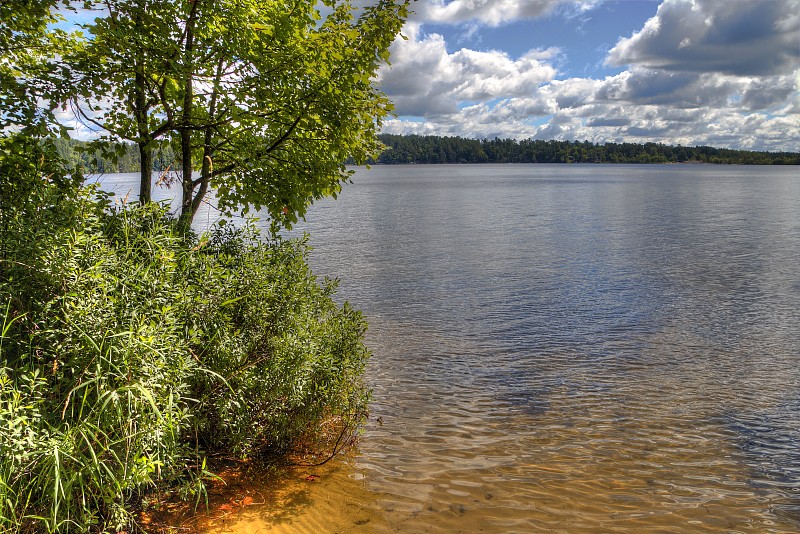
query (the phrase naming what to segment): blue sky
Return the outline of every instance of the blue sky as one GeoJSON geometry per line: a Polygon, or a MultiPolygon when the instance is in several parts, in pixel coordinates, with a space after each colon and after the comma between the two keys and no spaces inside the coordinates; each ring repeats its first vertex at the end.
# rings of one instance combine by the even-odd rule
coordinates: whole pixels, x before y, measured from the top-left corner
{"type": "Polygon", "coordinates": [[[381,86],[396,104],[398,118],[385,124],[385,132],[494,137],[646,142],[692,145],[703,144],[744,149],[800,151],[800,0],[418,0],[404,30],[407,40],[397,39],[392,48],[392,65],[381,70],[381,86]]]}
{"type": "Polygon", "coordinates": [[[656,14],[659,4],[658,0],[628,0],[622,1],[606,2],[584,12],[569,9],[569,5],[557,6],[553,14],[533,19],[515,20],[497,27],[481,26],[477,24],[453,25],[430,23],[425,26],[425,32],[443,34],[450,53],[462,48],[487,51],[501,50],[512,56],[520,56],[532,48],[558,48],[561,52],[558,63],[559,71],[565,76],[598,76],[618,73],[622,69],[603,65],[608,50],[621,38],[628,37],[643,26],[645,21],[656,14]]]}
{"type": "MultiPolygon", "coordinates": [[[[391,65],[380,68],[378,83],[395,104],[396,118],[384,122],[384,133],[449,135],[476,138],[552,139],[603,142],[653,142],[763,150],[800,152],[800,0],[416,0],[403,31],[406,39],[398,38],[391,47],[391,65]]],[[[71,13],[69,23],[85,22],[89,13],[71,13]]],[[[358,7],[376,0],[351,0],[358,7]]],[[[77,125],[79,136],[94,135],[77,125]]],[[[74,118],[64,117],[65,122],[75,125],[74,118]]]]}

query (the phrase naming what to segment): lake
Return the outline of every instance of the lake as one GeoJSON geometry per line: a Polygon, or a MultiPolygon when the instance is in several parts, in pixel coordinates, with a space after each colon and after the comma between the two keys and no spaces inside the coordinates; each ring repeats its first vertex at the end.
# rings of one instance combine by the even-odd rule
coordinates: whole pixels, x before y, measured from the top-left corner
{"type": "Polygon", "coordinates": [[[291,236],[309,232],[315,273],[340,278],[339,298],[363,310],[369,319],[368,343],[373,353],[366,377],[374,391],[370,419],[356,451],[313,472],[314,483],[300,477],[262,505],[216,516],[209,528],[233,532],[291,531],[310,532],[795,532],[800,530],[800,176],[796,167],[556,165],[418,166],[377,166],[359,171],[337,200],[320,201],[291,236]]]}

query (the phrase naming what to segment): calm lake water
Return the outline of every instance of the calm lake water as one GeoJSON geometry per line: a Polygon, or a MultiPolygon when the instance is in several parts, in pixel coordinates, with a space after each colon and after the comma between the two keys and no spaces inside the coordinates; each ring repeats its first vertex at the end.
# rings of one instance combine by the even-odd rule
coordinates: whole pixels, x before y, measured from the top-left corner
{"type": "Polygon", "coordinates": [[[341,279],[339,296],[364,311],[371,324],[367,340],[374,354],[366,377],[374,392],[371,417],[357,451],[318,471],[316,483],[303,481],[237,514],[218,515],[211,531],[390,532],[800,532],[800,174],[796,168],[672,165],[668,166],[486,165],[482,166],[385,166],[359,172],[337,200],[319,202],[295,233],[310,232],[315,272],[341,279]]]}

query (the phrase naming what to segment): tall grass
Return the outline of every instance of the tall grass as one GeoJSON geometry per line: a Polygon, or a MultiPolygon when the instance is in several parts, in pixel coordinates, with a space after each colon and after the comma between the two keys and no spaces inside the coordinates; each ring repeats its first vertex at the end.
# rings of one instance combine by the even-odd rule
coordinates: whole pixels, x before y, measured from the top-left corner
{"type": "Polygon", "coordinates": [[[368,354],[362,340],[366,325],[359,312],[333,302],[334,283],[315,279],[306,262],[307,247],[303,241],[262,241],[254,230],[219,227],[204,236],[183,235],[161,206],[108,208],[100,197],[87,190],[65,195],[55,184],[40,181],[22,203],[0,207],[4,224],[0,237],[3,249],[0,300],[3,325],[0,341],[0,532],[113,532],[138,528],[132,511],[142,496],[158,488],[181,487],[182,493],[203,500],[206,454],[218,451],[244,456],[285,452],[310,438],[324,421],[337,420],[345,433],[352,431],[364,416],[368,394],[360,379],[368,354]]]}

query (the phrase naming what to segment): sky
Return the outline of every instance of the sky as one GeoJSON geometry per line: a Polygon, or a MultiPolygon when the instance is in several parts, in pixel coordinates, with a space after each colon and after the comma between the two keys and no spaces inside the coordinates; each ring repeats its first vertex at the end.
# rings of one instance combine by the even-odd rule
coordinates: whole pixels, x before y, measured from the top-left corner
{"type": "Polygon", "coordinates": [[[396,118],[385,122],[385,133],[442,135],[483,138],[586,140],[594,142],[652,142],[778,151],[800,151],[800,0],[417,0],[401,37],[391,46],[391,65],[381,68],[378,83],[395,104],[396,118]]]}
{"type": "MultiPolygon", "coordinates": [[[[800,0],[416,0],[401,35],[391,46],[391,64],[379,69],[378,84],[394,103],[397,117],[384,122],[384,133],[456,136],[475,138],[552,139],[603,142],[654,142],[685,146],[706,145],[739,149],[800,152],[800,0]]],[[[71,22],[85,22],[89,14],[78,12],[71,22]]],[[[358,7],[377,0],[351,0],[358,7]]]]}

